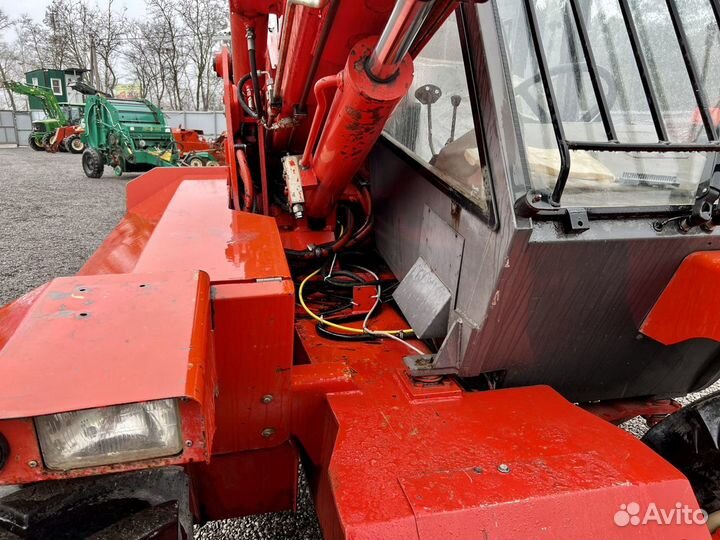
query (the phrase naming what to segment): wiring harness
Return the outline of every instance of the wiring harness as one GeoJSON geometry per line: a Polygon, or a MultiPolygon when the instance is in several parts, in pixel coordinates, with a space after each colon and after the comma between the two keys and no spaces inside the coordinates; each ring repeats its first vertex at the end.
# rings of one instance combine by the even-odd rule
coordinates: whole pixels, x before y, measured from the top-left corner
{"type": "Polygon", "coordinates": [[[365,266],[350,263],[344,264],[339,268],[339,257],[336,253],[326,264],[307,275],[300,283],[298,290],[299,303],[307,314],[317,322],[316,328],[319,334],[330,339],[346,341],[368,341],[389,338],[400,342],[418,354],[427,354],[405,339],[414,337],[413,329],[375,329],[370,327],[371,320],[379,314],[382,304],[392,300],[392,292],[397,285],[397,280],[381,280],[376,272],[365,266]],[[367,313],[361,314],[353,313],[354,302],[353,289],[358,286],[370,286],[375,287],[374,303],[367,313]],[[352,321],[362,321],[362,327],[347,326],[352,321]],[[317,310],[311,309],[310,304],[317,310]],[[312,290],[307,294],[308,288],[312,290]]]}

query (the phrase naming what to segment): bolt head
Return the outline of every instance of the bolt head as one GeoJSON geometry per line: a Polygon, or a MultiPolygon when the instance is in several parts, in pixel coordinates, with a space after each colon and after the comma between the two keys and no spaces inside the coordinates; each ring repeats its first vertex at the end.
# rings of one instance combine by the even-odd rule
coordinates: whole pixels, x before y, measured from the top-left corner
{"type": "Polygon", "coordinates": [[[261,433],[262,437],[267,438],[271,438],[275,433],[275,429],[273,428],[265,428],[261,433]]]}
{"type": "Polygon", "coordinates": [[[31,468],[37,468],[38,466],[38,462],[35,460],[31,460],[26,464],[31,468]]]}
{"type": "Polygon", "coordinates": [[[511,470],[508,464],[500,464],[498,467],[498,471],[504,474],[506,474],[510,472],[511,470]]]}
{"type": "Polygon", "coordinates": [[[184,444],[185,444],[186,448],[187,446],[188,448],[193,446],[193,441],[191,440],[186,440],[184,444]]]}
{"type": "Polygon", "coordinates": [[[273,395],[269,394],[265,394],[267,395],[262,396],[261,401],[264,404],[270,404],[273,400],[274,399],[273,395]]]}

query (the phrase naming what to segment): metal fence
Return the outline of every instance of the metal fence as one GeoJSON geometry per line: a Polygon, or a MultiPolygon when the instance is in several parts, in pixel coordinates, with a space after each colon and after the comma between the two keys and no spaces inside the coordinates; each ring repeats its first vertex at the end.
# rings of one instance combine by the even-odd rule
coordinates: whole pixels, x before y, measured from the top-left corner
{"type": "Polygon", "coordinates": [[[191,111],[164,111],[166,118],[167,125],[174,128],[180,127],[188,129],[202,130],[207,137],[211,138],[215,138],[226,130],[226,122],[224,113],[220,111],[209,111],[205,112],[191,111]]]}
{"type": "Polygon", "coordinates": [[[0,113],[0,144],[27,145],[29,136],[32,130],[32,122],[33,118],[30,111],[19,111],[15,112],[2,110],[0,113]]]}
{"type": "MultiPolygon", "coordinates": [[[[32,130],[32,122],[44,118],[44,113],[36,111],[22,111],[0,110],[0,145],[6,145],[27,146],[28,138],[32,130]]],[[[182,127],[188,129],[202,130],[207,138],[215,138],[225,131],[225,117],[223,112],[215,111],[202,112],[192,111],[165,111],[167,125],[171,127],[182,127]]]]}

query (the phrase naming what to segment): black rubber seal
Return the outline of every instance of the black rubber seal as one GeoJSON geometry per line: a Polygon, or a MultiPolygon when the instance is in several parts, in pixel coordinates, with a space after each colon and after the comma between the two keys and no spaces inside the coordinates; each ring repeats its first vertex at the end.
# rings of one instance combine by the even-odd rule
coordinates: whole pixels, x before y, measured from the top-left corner
{"type": "Polygon", "coordinates": [[[4,468],[9,458],[10,452],[10,447],[8,442],[5,436],[0,432],[0,471],[4,468]]]}

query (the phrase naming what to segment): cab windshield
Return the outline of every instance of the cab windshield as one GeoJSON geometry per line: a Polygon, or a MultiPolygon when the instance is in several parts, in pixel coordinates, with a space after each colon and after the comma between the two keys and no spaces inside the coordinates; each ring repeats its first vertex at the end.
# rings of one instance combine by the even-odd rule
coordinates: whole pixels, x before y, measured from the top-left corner
{"type": "Polygon", "coordinates": [[[83,119],[84,111],[84,105],[63,105],[62,107],[63,111],[71,125],[75,125],[80,123],[83,119]]]}
{"type": "Polygon", "coordinates": [[[711,0],[496,0],[494,4],[504,44],[506,69],[530,190],[540,193],[552,193],[563,173],[562,146],[569,140],[569,172],[566,183],[560,190],[562,207],[627,207],[693,204],[699,184],[709,180],[717,153],[713,151],[720,119],[720,14],[714,12],[711,0]],[[702,90],[693,92],[692,76],[697,79],[702,90]],[[546,81],[540,74],[544,62],[546,81]],[[539,32],[533,35],[533,20],[539,32]],[[542,49],[545,59],[539,57],[537,51],[542,49]]]}

